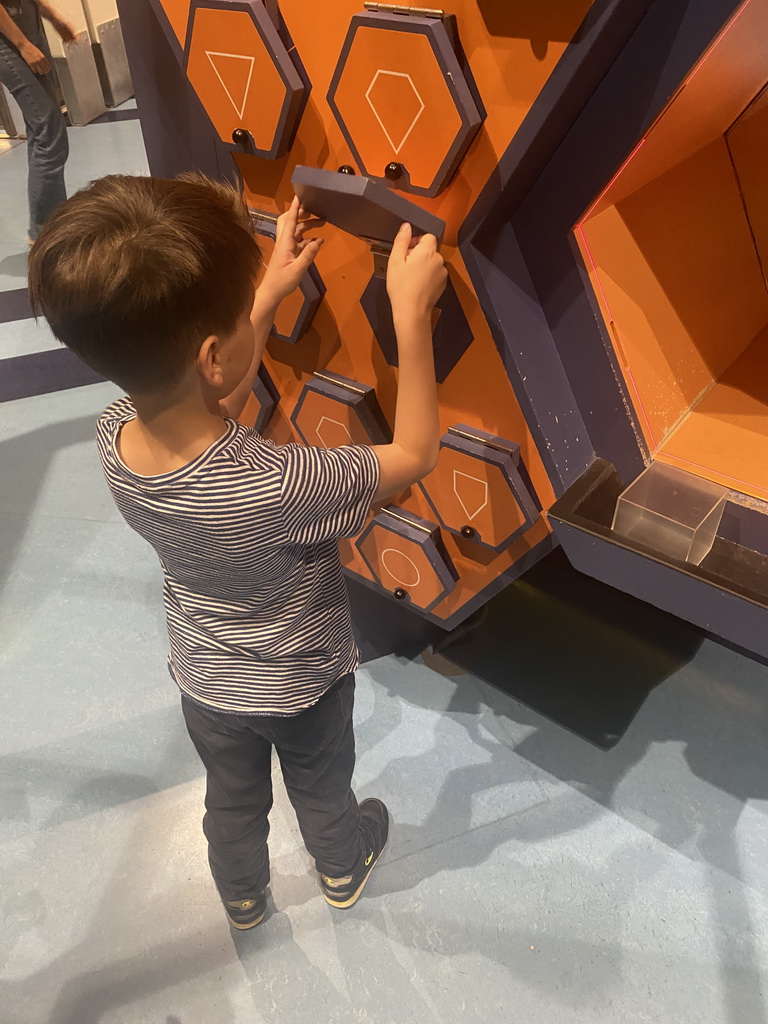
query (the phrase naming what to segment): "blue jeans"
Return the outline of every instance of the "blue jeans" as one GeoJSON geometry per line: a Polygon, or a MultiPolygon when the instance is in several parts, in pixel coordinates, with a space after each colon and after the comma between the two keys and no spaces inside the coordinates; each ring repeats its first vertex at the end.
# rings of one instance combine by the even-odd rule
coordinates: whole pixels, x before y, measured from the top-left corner
{"type": "MultiPolygon", "coordinates": [[[[0,33],[0,81],[9,91],[21,109],[26,128],[28,157],[29,237],[35,240],[44,222],[57,206],[66,199],[64,168],[69,153],[66,127],[56,95],[52,73],[41,76],[34,73],[14,46],[0,33]]],[[[50,59],[50,54],[37,7],[31,0],[9,0],[5,6],[24,35],[50,59]]]]}
{"type": "Polygon", "coordinates": [[[269,882],[268,816],[272,806],[271,747],[277,750],[288,795],[295,810],[302,836],[319,872],[333,878],[344,877],[357,869],[364,854],[358,805],[350,784],[355,764],[353,717],[355,679],[352,673],[337,681],[315,705],[293,717],[264,717],[221,712],[204,708],[182,695],[182,707],[188,731],[208,774],[203,828],[209,844],[209,865],[223,901],[246,900],[261,892],[269,882]]]}

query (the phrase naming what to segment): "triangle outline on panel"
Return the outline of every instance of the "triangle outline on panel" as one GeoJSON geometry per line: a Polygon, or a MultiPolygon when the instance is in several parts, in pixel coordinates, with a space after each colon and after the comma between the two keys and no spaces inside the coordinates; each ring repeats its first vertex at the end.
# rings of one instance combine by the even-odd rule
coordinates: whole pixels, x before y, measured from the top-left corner
{"type": "Polygon", "coordinates": [[[242,119],[247,101],[255,63],[255,57],[238,54],[206,50],[205,53],[226,94],[239,118],[242,119]],[[227,58],[244,61],[249,61],[250,65],[241,103],[239,106],[235,101],[230,90],[225,82],[223,77],[213,58],[215,57],[227,58]]]}

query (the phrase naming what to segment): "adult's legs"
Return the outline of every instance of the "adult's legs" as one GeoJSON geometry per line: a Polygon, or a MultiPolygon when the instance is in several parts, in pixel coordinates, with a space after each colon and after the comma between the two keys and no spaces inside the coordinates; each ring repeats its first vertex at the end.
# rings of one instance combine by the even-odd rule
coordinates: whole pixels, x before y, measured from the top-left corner
{"type": "Polygon", "coordinates": [[[206,710],[182,696],[182,706],[188,732],[207,771],[206,812],[202,825],[209,845],[209,864],[220,895],[225,902],[250,899],[261,893],[269,882],[268,815],[272,805],[271,762],[271,743],[250,726],[260,724],[251,717],[206,710]]]}
{"type": "MultiPolygon", "coordinates": [[[[42,76],[35,74],[18,52],[4,37],[0,36],[0,80],[14,97],[22,112],[26,126],[28,161],[29,234],[32,241],[36,238],[44,222],[57,206],[66,199],[64,169],[69,150],[66,126],[56,96],[52,72],[42,76]]],[[[35,5],[24,5],[16,21],[28,39],[51,59],[47,42],[35,5]]]]}
{"type": "Polygon", "coordinates": [[[334,685],[317,704],[293,718],[270,719],[268,734],[276,746],[288,795],[295,810],[302,836],[320,874],[335,878],[351,874],[363,856],[363,841],[360,830],[360,814],[351,783],[355,762],[355,744],[353,728],[354,676],[350,674],[334,685]]]}

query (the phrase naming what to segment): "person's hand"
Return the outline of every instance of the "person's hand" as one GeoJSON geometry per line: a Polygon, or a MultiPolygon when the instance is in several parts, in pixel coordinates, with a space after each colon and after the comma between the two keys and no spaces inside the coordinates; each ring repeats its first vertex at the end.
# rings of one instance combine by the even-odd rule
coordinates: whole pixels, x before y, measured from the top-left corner
{"type": "Polygon", "coordinates": [[[434,235],[426,234],[413,242],[411,224],[403,223],[394,241],[387,269],[387,288],[394,316],[430,317],[433,308],[442,294],[446,285],[447,273],[443,259],[437,250],[437,240],[434,235]]]}
{"type": "Polygon", "coordinates": [[[20,50],[21,56],[33,71],[36,75],[44,75],[51,70],[50,62],[44,53],[30,42],[27,42],[20,50]]]}
{"type": "Polygon", "coordinates": [[[258,291],[262,297],[276,304],[293,292],[298,286],[307,270],[313,262],[323,243],[322,238],[304,239],[304,231],[323,225],[324,221],[309,218],[300,206],[299,199],[295,196],[290,208],[277,219],[276,238],[274,249],[258,291]]]}
{"type": "Polygon", "coordinates": [[[55,18],[51,19],[51,24],[63,42],[71,42],[76,39],[77,34],[71,24],[62,17],[57,15],[55,18]]]}

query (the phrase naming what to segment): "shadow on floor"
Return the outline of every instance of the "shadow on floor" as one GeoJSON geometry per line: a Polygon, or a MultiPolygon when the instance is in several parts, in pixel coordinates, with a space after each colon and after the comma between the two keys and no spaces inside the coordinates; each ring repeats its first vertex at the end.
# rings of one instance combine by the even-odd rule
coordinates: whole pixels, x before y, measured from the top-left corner
{"type": "Polygon", "coordinates": [[[23,508],[25,512],[7,515],[0,555],[0,589],[8,578],[17,552],[21,544],[38,496],[54,454],[66,447],[94,439],[95,416],[88,416],[62,423],[55,423],[0,441],[0,477],[3,488],[14,495],[16,508],[23,508]]]}
{"type": "MultiPolygon", "coordinates": [[[[483,616],[448,637],[439,654],[425,655],[426,664],[458,684],[445,714],[463,723],[478,748],[487,750],[491,759],[455,768],[446,778],[432,810],[420,824],[403,827],[408,848],[429,855],[416,857],[416,869],[401,861],[386,881],[393,892],[419,885],[426,860],[430,875],[482,864],[500,844],[511,841],[535,845],[588,827],[610,809],[693,861],[708,865],[708,907],[717,946],[725,1022],[766,1021],[761,962],[752,922],[750,892],[759,892],[767,874],[759,858],[737,836],[747,801],[768,799],[768,669],[713,642],[700,652],[704,637],[694,627],[574,571],[559,550],[490,603],[483,616]],[[482,728],[485,703],[507,734],[506,746],[530,765],[567,784],[544,805],[510,809],[509,816],[491,824],[473,828],[473,810],[483,793],[510,783],[510,763],[482,728]],[[441,841],[440,834],[449,819],[454,838],[461,841],[441,841]],[[572,789],[592,799],[591,810],[572,796],[572,789]]],[[[405,681],[398,693],[405,702],[427,707],[418,687],[405,681]]],[[[653,867],[637,882],[648,893],[653,891],[653,867]]],[[[446,942],[444,954],[460,954],[463,941],[446,942]]],[[[419,770],[418,756],[401,759],[412,763],[400,775],[419,770]]],[[[622,873],[606,881],[621,888],[622,873]]],[[[443,743],[439,725],[434,738],[443,743]]]]}
{"type": "Polygon", "coordinates": [[[483,608],[477,619],[453,632],[436,648],[456,665],[597,746],[607,749],[618,743],[651,690],[690,661],[702,643],[702,633],[693,626],[575,571],[559,548],[483,608]]]}
{"type": "Polygon", "coordinates": [[[0,275],[21,278],[26,278],[27,272],[27,265],[28,251],[21,252],[9,255],[0,260],[0,275]]]}

